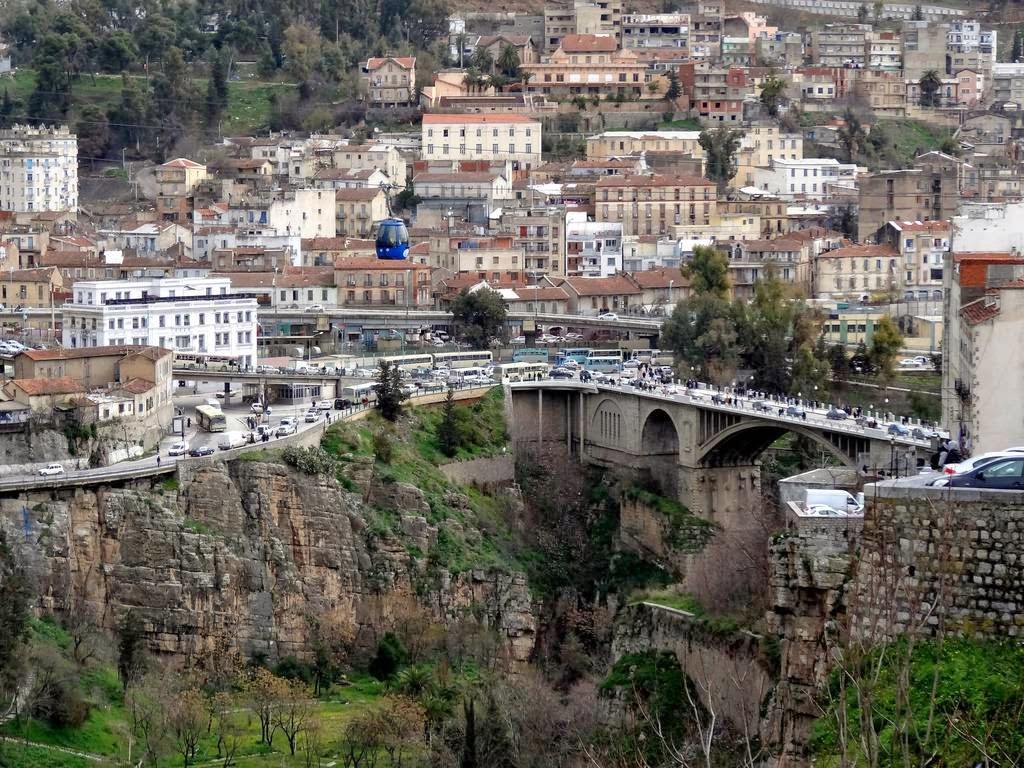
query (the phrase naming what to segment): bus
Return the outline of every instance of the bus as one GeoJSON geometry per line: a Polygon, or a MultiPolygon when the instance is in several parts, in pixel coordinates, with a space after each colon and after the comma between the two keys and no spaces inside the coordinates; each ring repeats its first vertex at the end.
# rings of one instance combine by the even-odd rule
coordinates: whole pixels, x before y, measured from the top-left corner
{"type": "Polygon", "coordinates": [[[479,367],[488,367],[493,365],[493,355],[489,350],[477,351],[442,352],[433,354],[434,368],[442,367],[459,368],[474,366],[479,367]]]}
{"type": "Polygon", "coordinates": [[[601,350],[597,352],[603,352],[606,354],[597,354],[589,356],[583,366],[586,370],[591,372],[614,373],[621,372],[623,367],[623,363],[621,351],[615,350],[601,350]]]}
{"type": "Polygon", "coordinates": [[[511,382],[524,381],[536,381],[549,377],[550,367],[547,363],[527,362],[512,362],[514,363],[500,365],[500,375],[502,380],[506,379],[511,382]]]}
{"type": "Polygon", "coordinates": [[[239,361],[237,357],[221,355],[214,355],[203,353],[181,352],[174,352],[173,365],[174,369],[187,369],[217,371],[239,371],[239,361]]]}
{"type": "Polygon", "coordinates": [[[557,351],[555,365],[558,366],[564,365],[567,360],[572,360],[580,364],[585,363],[588,355],[592,349],[585,347],[579,348],[563,348],[557,351]]]}
{"type": "Polygon", "coordinates": [[[516,363],[547,363],[549,360],[549,353],[547,349],[539,348],[526,348],[513,351],[513,361],[516,363]]]}
{"type": "Polygon", "coordinates": [[[368,403],[374,403],[376,400],[376,383],[367,382],[367,383],[354,384],[343,387],[340,392],[339,397],[350,401],[355,404],[360,404],[365,397],[368,403]]]}
{"type": "Polygon", "coordinates": [[[221,409],[208,405],[201,405],[196,407],[197,415],[197,420],[199,428],[211,432],[225,432],[227,425],[226,418],[221,409]]]}
{"type": "Polygon", "coordinates": [[[621,364],[623,361],[623,353],[621,349],[588,349],[587,352],[586,359],[580,361],[585,365],[588,359],[599,358],[603,359],[608,358],[614,358],[621,364]]]}
{"type": "Polygon", "coordinates": [[[378,363],[381,361],[386,361],[400,369],[429,368],[433,366],[433,355],[428,352],[423,354],[414,354],[394,356],[387,356],[378,359],[378,363]]]}

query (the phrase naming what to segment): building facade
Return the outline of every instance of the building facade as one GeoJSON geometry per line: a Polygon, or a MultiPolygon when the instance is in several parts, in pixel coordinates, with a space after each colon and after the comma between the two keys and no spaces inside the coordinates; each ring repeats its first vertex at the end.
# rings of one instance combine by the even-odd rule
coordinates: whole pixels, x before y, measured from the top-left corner
{"type": "Polygon", "coordinates": [[[671,228],[676,225],[695,224],[709,225],[717,216],[717,192],[715,183],[699,177],[656,175],[625,175],[602,177],[595,185],[595,216],[600,221],[622,224],[624,236],[669,234],[671,228]]]}
{"type": "Polygon", "coordinates": [[[19,212],[50,211],[65,211],[76,212],[78,207],[78,160],[77,137],[64,126],[52,128],[16,125],[9,129],[0,131],[0,210],[19,212]]]}
{"type": "Polygon", "coordinates": [[[416,57],[371,57],[362,66],[362,79],[367,101],[374,106],[385,107],[407,106],[416,102],[416,57]]]}
{"type": "Polygon", "coordinates": [[[469,114],[427,114],[422,117],[422,159],[429,161],[507,161],[512,163],[514,170],[527,169],[541,164],[542,142],[542,125],[540,121],[516,114],[475,115],[469,114]]]}

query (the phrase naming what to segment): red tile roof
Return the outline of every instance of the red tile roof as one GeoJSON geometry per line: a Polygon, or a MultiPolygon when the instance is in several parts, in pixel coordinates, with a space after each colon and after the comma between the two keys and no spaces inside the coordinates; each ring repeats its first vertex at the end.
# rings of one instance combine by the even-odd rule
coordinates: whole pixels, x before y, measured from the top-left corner
{"type": "Polygon", "coordinates": [[[149,391],[155,386],[154,382],[141,378],[133,378],[120,385],[120,390],[130,394],[139,395],[144,394],[149,391]]]}
{"type": "Polygon", "coordinates": [[[670,288],[688,288],[689,282],[678,269],[659,268],[631,273],[632,279],[643,288],[670,288]]]}
{"type": "Polygon", "coordinates": [[[86,390],[84,386],[76,380],[70,377],[58,377],[45,379],[14,379],[9,383],[14,387],[20,389],[30,396],[39,396],[84,393],[86,390]]]}
{"type": "Polygon", "coordinates": [[[554,301],[567,300],[568,298],[566,291],[559,287],[525,286],[512,288],[520,300],[535,301],[554,301]]]}
{"type": "Polygon", "coordinates": [[[568,285],[577,295],[582,296],[632,295],[640,293],[641,289],[632,281],[623,275],[616,275],[611,277],[597,278],[573,277],[565,278],[563,285],[568,285]]]}
{"type": "Polygon", "coordinates": [[[932,221],[893,221],[889,222],[893,227],[902,232],[932,231],[949,230],[952,223],[948,220],[934,220],[932,221]]]}
{"type": "Polygon", "coordinates": [[[384,194],[380,188],[342,188],[335,191],[336,201],[345,202],[371,202],[379,196],[384,194]]]}
{"type": "Polygon", "coordinates": [[[851,245],[822,253],[817,257],[830,259],[837,258],[856,258],[895,257],[899,255],[897,251],[890,245],[851,245]]]}
{"type": "Polygon", "coordinates": [[[416,57],[372,57],[367,60],[365,68],[371,71],[378,68],[388,61],[392,61],[396,63],[404,69],[412,69],[415,65],[416,57]]]}
{"type": "Polygon", "coordinates": [[[999,302],[994,300],[990,297],[982,297],[963,306],[960,311],[960,315],[968,325],[977,325],[990,319],[998,315],[1000,310],[999,302]]]}
{"type": "Polygon", "coordinates": [[[185,158],[177,158],[163,164],[161,167],[168,168],[178,168],[197,169],[206,167],[201,164],[185,158]]]}
{"type": "Polygon", "coordinates": [[[563,52],[570,53],[597,52],[614,52],[618,47],[615,37],[610,35],[578,34],[564,35],[560,42],[560,47],[563,52]]]}
{"type": "Polygon", "coordinates": [[[161,357],[171,354],[171,350],[155,347],[128,345],[109,345],[105,346],[76,348],[60,348],[41,350],[30,349],[19,353],[34,361],[51,361],[110,356],[151,353],[157,357],[161,357]]]}
{"type": "Polygon", "coordinates": [[[439,124],[506,124],[510,123],[521,124],[534,124],[539,125],[539,121],[522,114],[432,114],[423,114],[422,121],[424,125],[439,124]]]}
{"type": "Polygon", "coordinates": [[[367,256],[353,256],[335,260],[334,269],[339,271],[350,270],[379,270],[402,271],[407,269],[420,270],[430,270],[429,265],[419,264],[406,260],[390,260],[367,256]]]}
{"type": "Polygon", "coordinates": [[[691,175],[665,175],[661,174],[643,175],[626,174],[626,175],[603,176],[597,180],[595,186],[599,188],[608,187],[653,187],[676,186],[707,186],[714,187],[716,183],[705,178],[691,175]]]}

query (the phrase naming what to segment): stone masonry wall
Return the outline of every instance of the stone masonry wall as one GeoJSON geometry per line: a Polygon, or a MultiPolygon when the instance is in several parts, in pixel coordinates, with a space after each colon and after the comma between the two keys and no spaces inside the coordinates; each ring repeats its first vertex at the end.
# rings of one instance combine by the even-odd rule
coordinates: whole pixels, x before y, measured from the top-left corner
{"type": "Polygon", "coordinates": [[[489,491],[514,482],[515,478],[515,463],[513,454],[503,454],[503,455],[442,464],[438,467],[450,482],[462,485],[471,485],[489,491]]]}
{"type": "Polygon", "coordinates": [[[908,631],[932,636],[942,631],[973,636],[1024,637],[1024,494],[1008,491],[949,490],[881,484],[867,487],[868,509],[864,524],[861,553],[852,605],[851,632],[864,639],[883,639],[908,631]]]}

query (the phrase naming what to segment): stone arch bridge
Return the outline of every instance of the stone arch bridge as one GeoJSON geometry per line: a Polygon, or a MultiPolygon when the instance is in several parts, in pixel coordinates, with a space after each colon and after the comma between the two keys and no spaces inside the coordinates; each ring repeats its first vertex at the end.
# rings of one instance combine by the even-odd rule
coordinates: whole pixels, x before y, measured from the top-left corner
{"type": "Polygon", "coordinates": [[[761,502],[759,456],[778,438],[788,432],[804,436],[851,468],[889,468],[896,460],[903,466],[931,453],[931,442],[906,438],[892,439],[885,430],[857,426],[852,420],[833,421],[809,412],[806,419],[753,410],[748,400],[739,405],[713,404],[708,391],[669,395],[626,387],[587,384],[573,380],[547,380],[510,384],[513,438],[516,450],[561,450],[585,463],[632,471],[656,480],[666,495],[673,495],[695,513],[729,526],[730,515],[741,515],[761,502]]]}

